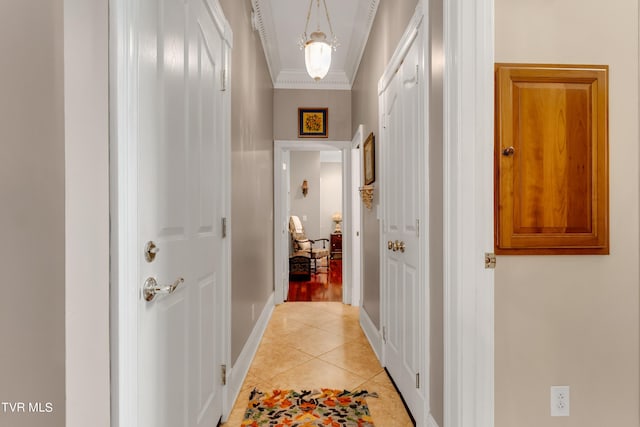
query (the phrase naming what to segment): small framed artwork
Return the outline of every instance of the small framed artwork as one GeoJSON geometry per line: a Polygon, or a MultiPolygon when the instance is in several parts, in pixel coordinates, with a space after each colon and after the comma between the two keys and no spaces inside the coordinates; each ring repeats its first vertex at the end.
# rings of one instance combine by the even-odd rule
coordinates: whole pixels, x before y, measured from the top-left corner
{"type": "Polygon", "coordinates": [[[368,185],[372,184],[375,180],[375,137],[373,133],[370,133],[364,143],[363,148],[363,158],[364,170],[364,184],[368,185]]]}
{"type": "Polygon", "coordinates": [[[299,108],[298,112],[299,132],[298,136],[301,138],[328,138],[328,108],[299,108]]]}

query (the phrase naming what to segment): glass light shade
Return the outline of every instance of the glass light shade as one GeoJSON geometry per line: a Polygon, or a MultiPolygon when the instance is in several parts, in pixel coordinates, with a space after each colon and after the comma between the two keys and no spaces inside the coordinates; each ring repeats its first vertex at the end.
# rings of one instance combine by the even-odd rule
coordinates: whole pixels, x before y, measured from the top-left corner
{"type": "Polygon", "coordinates": [[[307,72],[314,80],[318,81],[325,77],[330,69],[331,61],[331,45],[327,43],[325,34],[321,32],[315,32],[311,34],[310,40],[305,43],[305,61],[307,72]]]}

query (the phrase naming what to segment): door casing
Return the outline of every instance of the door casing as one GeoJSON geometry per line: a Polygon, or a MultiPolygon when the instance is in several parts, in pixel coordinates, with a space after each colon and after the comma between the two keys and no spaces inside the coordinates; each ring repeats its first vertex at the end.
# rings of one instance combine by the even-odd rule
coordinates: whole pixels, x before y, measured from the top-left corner
{"type": "Polygon", "coordinates": [[[288,264],[289,246],[287,184],[282,177],[289,172],[283,170],[283,162],[286,158],[285,153],[292,151],[307,151],[338,150],[342,151],[342,191],[343,221],[342,225],[343,235],[342,247],[343,283],[343,303],[352,304],[352,239],[351,235],[353,228],[351,217],[351,187],[351,141],[336,141],[307,140],[303,141],[274,141],[274,263],[275,305],[285,302],[288,277],[288,264]]]}

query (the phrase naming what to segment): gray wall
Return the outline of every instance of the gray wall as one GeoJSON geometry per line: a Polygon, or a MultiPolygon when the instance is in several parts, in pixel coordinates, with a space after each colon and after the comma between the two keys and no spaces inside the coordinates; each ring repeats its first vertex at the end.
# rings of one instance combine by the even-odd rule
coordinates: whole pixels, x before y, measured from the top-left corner
{"type": "MultiPolygon", "coordinates": [[[[378,107],[377,84],[403,33],[416,8],[418,0],[381,0],[362,60],[352,90],[352,135],[360,124],[364,125],[364,136],[371,132],[375,135],[379,135],[378,122],[378,107]]],[[[374,206],[373,210],[363,209],[363,223],[362,227],[364,284],[363,289],[363,308],[376,326],[380,327],[379,248],[379,222],[376,216],[376,211],[379,201],[375,193],[374,198],[374,206]]],[[[379,158],[379,144],[376,144],[376,157],[379,158]]]]}
{"type": "Polygon", "coordinates": [[[257,320],[274,288],[273,267],[274,262],[273,247],[273,88],[258,33],[252,31],[250,21],[251,5],[249,0],[221,0],[221,5],[233,31],[234,41],[232,57],[232,108],[231,127],[232,149],[232,198],[231,219],[232,241],[232,362],[236,361],[257,320]],[[251,318],[252,308],[256,318],[251,318]]]}
{"type": "Polygon", "coordinates": [[[0,67],[3,76],[0,82],[0,190],[0,271],[2,275],[0,306],[0,400],[8,402],[52,402],[54,412],[42,414],[23,413],[11,415],[0,410],[0,426],[23,427],[63,427],[65,422],[65,229],[63,37],[63,0],[5,0],[0,3],[0,67]]]}
{"type": "Polygon", "coordinates": [[[431,40],[432,71],[430,82],[429,116],[430,133],[429,148],[430,152],[429,179],[429,200],[430,272],[430,341],[429,346],[430,360],[430,406],[432,415],[439,426],[444,426],[444,323],[443,319],[444,311],[444,296],[443,291],[444,275],[443,252],[443,145],[444,108],[443,99],[443,26],[443,0],[431,0],[429,13],[431,40]]]}
{"type": "Polygon", "coordinates": [[[639,375],[640,297],[639,180],[640,161],[639,143],[638,0],[622,0],[606,3],[596,0],[567,0],[542,3],[529,0],[495,0],[495,57],[497,62],[608,64],[610,68],[609,85],[609,161],[611,254],[607,256],[499,256],[495,276],[495,427],[563,426],[568,427],[639,426],[639,375]],[[549,419],[549,387],[553,385],[571,385],[571,416],[565,419],[549,419]]]}
{"type": "Polygon", "coordinates": [[[347,141],[352,140],[351,123],[351,96],[349,91],[325,90],[308,90],[276,89],[274,97],[274,140],[298,140],[298,107],[311,107],[328,108],[328,140],[347,141]]]}

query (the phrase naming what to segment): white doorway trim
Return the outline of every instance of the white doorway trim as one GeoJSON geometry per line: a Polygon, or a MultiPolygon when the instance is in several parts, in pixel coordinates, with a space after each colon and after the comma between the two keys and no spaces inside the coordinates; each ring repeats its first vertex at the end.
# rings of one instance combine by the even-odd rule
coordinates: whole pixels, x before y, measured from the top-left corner
{"type": "Polygon", "coordinates": [[[363,221],[361,200],[359,189],[362,183],[362,153],[361,148],[365,138],[364,133],[364,125],[359,125],[352,140],[351,151],[351,209],[352,229],[351,233],[353,246],[352,247],[351,267],[352,299],[351,304],[358,307],[361,305],[362,291],[362,255],[363,251],[362,246],[361,230],[363,221]]]}
{"type": "Polygon", "coordinates": [[[295,151],[307,151],[340,150],[342,154],[342,190],[343,221],[342,225],[343,235],[342,247],[343,283],[343,303],[352,304],[352,278],[351,261],[352,253],[351,249],[353,244],[351,236],[353,228],[351,216],[351,187],[351,141],[303,140],[305,141],[274,141],[274,264],[275,304],[282,304],[286,299],[286,293],[288,286],[288,261],[289,247],[287,183],[283,177],[289,174],[289,170],[283,170],[283,162],[288,152],[295,151]]]}
{"type": "Polygon", "coordinates": [[[444,131],[445,135],[444,148],[444,340],[445,344],[444,411],[445,427],[493,427],[494,421],[494,273],[484,268],[484,253],[493,251],[493,83],[494,39],[493,0],[452,0],[444,2],[445,80],[444,96],[445,112],[444,131]]]}

